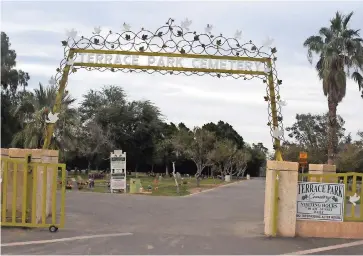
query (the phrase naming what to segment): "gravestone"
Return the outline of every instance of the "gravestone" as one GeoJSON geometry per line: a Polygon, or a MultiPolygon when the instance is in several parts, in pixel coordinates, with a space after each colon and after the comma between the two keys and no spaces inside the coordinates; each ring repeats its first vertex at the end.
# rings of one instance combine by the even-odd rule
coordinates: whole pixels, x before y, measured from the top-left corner
{"type": "Polygon", "coordinates": [[[176,177],[179,181],[181,179],[181,175],[178,171],[176,174],[176,177]]]}
{"type": "Polygon", "coordinates": [[[231,180],[231,175],[225,175],[225,180],[226,182],[230,182],[231,180]]]}
{"type": "Polygon", "coordinates": [[[71,178],[71,180],[72,188],[78,190],[78,184],[75,178],[71,178]]]}

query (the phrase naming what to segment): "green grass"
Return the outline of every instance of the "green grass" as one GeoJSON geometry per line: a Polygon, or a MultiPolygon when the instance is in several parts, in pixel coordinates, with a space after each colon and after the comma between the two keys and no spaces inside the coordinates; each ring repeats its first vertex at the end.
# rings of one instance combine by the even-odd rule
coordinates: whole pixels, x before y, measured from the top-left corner
{"type": "MultiPolygon", "coordinates": [[[[174,178],[163,178],[158,184],[158,190],[154,189],[155,185],[154,183],[155,177],[151,177],[144,174],[138,174],[138,177],[141,181],[142,186],[144,191],[148,191],[149,184],[152,186],[151,194],[148,195],[157,196],[182,196],[190,194],[192,189],[197,188],[196,179],[194,178],[184,178],[180,183],[180,194],[177,193],[174,178]],[[183,184],[186,180],[187,184],[183,184]]],[[[107,185],[108,180],[95,180],[95,186],[93,189],[85,188],[81,189],[81,191],[85,191],[103,193],[110,193],[109,189],[107,185]]],[[[226,184],[228,183],[223,181],[219,179],[214,179],[210,178],[208,179],[204,179],[200,181],[200,189],[204,190],[206,189],[210,189],[219,185],[226,184]]],[[[127,175],[127,184],[129,184],[131,178],[137,178],[133,175],[127,175]]],[[[88,180],[87,175],[79,175],[86,181],[88,180]]],[[[73,177],[77,179],[77,175],[71,175],[68,177],[72,178],[73,177]]]]}

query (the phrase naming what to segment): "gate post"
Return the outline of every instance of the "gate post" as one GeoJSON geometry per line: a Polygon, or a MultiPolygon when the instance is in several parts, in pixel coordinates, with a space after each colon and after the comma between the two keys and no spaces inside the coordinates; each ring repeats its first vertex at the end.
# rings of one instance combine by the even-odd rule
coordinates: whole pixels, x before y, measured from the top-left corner
{"type": "Polygon", "coordinates": [[[317,174],[321,175],[321,178],[315,177],[309,177],[309,181],[314,182],[320,182],[335,183],[339,182],[337,179],[337,177],[329,177],[329,175],[325,175],[325,176],[322,174],[336,174],[336,167],[335,165],[321,164],[309,164],[309,174],[317,174]]]}
{"type": "Polygon", "coordinates": [[[294,237],[296,230],[296,210],[298,182],[298,162],[272,161],[267,161],[266,172],[265,202],[264,211],[264,223],[265,227],[264,231],[266,236],[275,236],[294,237]]]}

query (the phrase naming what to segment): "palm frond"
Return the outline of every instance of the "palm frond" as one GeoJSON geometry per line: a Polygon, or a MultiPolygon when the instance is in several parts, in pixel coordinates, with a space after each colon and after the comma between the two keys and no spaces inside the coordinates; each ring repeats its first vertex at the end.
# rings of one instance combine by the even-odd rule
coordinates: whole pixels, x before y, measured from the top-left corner
{"type": "Polygon", "coordinates": [[[348,14],[349,15],[344,16],[343,23],[343,29],[347,29],[347,26],[350,20],[354,13],[353,11],[348,14]]]}

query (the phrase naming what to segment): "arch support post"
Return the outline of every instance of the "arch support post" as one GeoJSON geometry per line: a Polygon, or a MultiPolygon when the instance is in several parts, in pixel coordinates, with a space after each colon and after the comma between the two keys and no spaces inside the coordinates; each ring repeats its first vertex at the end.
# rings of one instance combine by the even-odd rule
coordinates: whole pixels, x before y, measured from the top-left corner
{"type": "MultiPolygon", "coordinates": [[[[267,62],[267,65],[271,71],[268,75],[268,86],[269,92],[270,104],[272,119],[272,129],[278,129],[278,123],[276,94],[275,92],[275,88],[272,69],[272,61],[270,57],[267,62]]],[[[282,156],[280,139],[275,137],[274,140],[275,158],[276,161],[283,161],[282,156]]]]}
{"type": "MultiPolygon", "coordinates": [[[[71,66],[67,64],[66,64],[65,68],[64,66],[62,77],[59,83],[58,91],[56,96],[55,103],[52,110],[52,113],[59,113],[61,109],[63,95],[64,95],[65,88],[68,80],[69,73],[71,70],[71,66]]],[[[54,130],[55,124],[56,123],[47,123],[46,128],[45,134],[44,136],[43,149],[49,149],[54,130]]],[[[73,59],[74,55],[74,51],[71,49],[69,52],[67,60],[72,59],[73,59]]]]}

